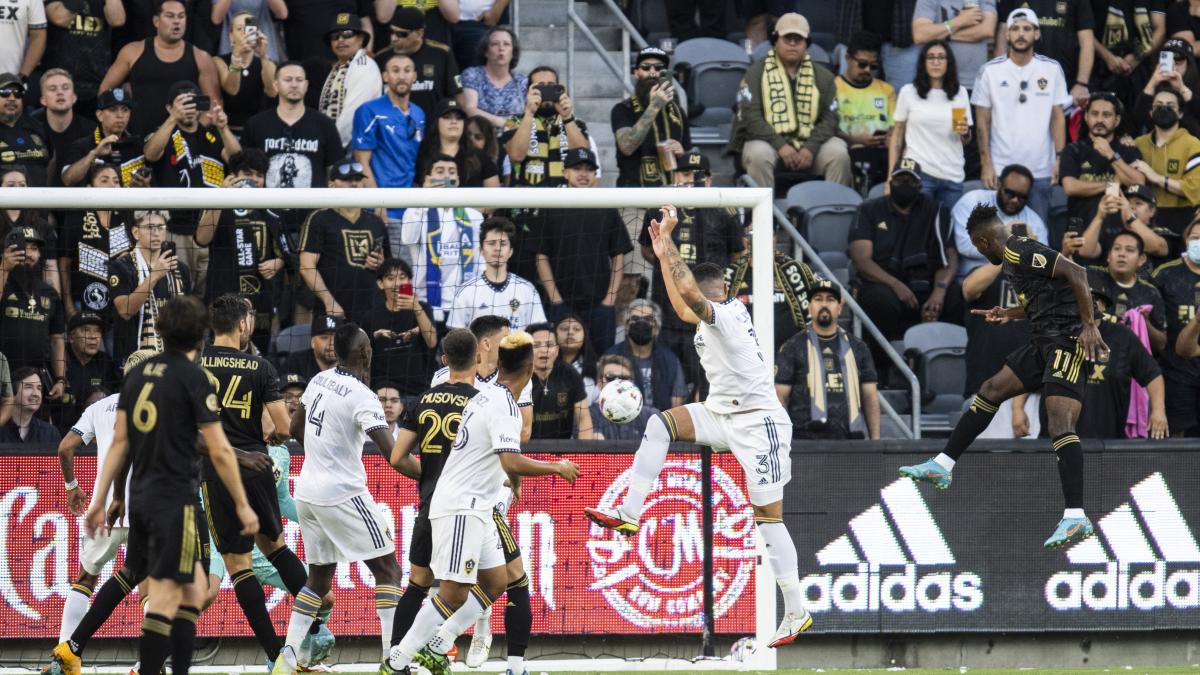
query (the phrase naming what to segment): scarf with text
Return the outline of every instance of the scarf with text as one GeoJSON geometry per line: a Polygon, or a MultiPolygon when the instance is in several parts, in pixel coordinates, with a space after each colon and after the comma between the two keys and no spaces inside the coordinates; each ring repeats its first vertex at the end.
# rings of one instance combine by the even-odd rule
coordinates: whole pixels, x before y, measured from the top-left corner
{"type": "MultiPolygon", "coordinates": [[[[684,132],[683,115],[676,101],[672,101],[665,106],[655,118],[652,128],[653,136],[646,137],[653,142],[647,155],[644,145],[639,174],[639,180],[642,186],[653,185],[669,185],[670,175],[660,167],[656,147],[660,142],[672,139],[682,141],[684,132]]],[[[632,109],[639,118],[645,112],[645,106],[635,94],[631,99],[632,109]]]]}
{"type": "MultiPolygon", "coordinates": [[[[787,300],[793,323],[798,330],[807,326],[807,309],[809,302],[809,290],[815,283],[815,278],[810,268],[804,263],[787,257],[776,250],[774,260],[774,286],[783,292],[787,300]]],[[[742,288],[750,268],[749,261],[750,256],[746,256],[727,269],[727,280],[730,286],[730,293],[736,295],[742,288]]],[[[765,297],[771,297],[774,293],[770,293],[765,297]]]]}
{"type": "Polygon", "coordinates": [[[787,138],[792,145],[799,148],[811,134],[819,115],[819,93],[816,82],[815,67],[810,56],[806,54],[797,73],[794,90],[785,67],[773,48],[766,56],[761,84],[764,113],[767,121],[778,134],[787,138]]]}
{"type": "Polygon", "coordinates": [[[441,307],[442,303],[442,264],[460,265],[463,269],[460,279],[465,280],[472,276],[475,262],[475,251],[473,246],[475,239],[475,231],[472,222],[465,209],[457,208],[452,210],[454,220],[458,227],[458,260],[445,260],[441,254],[442,230],[439,208],[427,209],[426,228],[427,251],[429,260],[426,266],[426,300],[433,308],[441,307]]]}

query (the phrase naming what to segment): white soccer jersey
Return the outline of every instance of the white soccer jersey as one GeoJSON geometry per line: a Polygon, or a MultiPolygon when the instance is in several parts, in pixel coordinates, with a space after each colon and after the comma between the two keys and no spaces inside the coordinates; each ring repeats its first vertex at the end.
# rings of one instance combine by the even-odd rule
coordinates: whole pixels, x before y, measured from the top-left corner
{"type": "Polygon", "coordinates": [[[17,73],[23,60],[29,37],[29,29],[46,29],[47,25],[43,0],[7,0],[0,11],[0,40],[6,47],[0,50],[0,72],[17,73]]]}
{"type": "Polygon", "coordinates": [[[341,369],[335,368],[320,373],[311,380],[301,398],[306,416],[303,446],[305,457],[295,490],[294,499],[321,506],[332,506],[368,492],[365,469],[361,460],[363,447],[370,431],[387,428],[384,412],[376,394],[359,379],[341,369]]]}
{"type": "MultiPolygon", "coordinates": [[[[529,407],[533,405],[532,396],[532,377],[516,399],[519,408],[529,407]]],[[[442,366],[432,377],[430,386],[433,387],[448,381],[450,371],[448,367],[442,366]]],[[[495,382],[497,373],[495,373],[485,378],[480,376],[476,372],[475,379],[477,389],[482,389],[487,385],[495,382]]]]}
{"type": "MultiPolygon", "coordinates": [[[[97,448],[96,475],[92,491],[92,503],[98,503],[98,483],[105,459],[114,439],[117,407],[119,394],[112,394],[88,406],[70,430],[81,437],[85,444],[95,440],[97,448]]],[[[104,497],[104,505],[106,512],[112,501],[112,487],[104,497]]],[[[131,475],[127,475],[125,489],[126,501],[128,505],[131,475]]],[[[128,527],[128,518],[126,514],[115,527],[128,527]]]]}
{"type": "Polygon", "coordinates": [[[730,298],[720,303],[712,302],[712,324],[700,320],[694,342],[710,386],[705,405],[714,412],[727,414],[753,410],[782,408],[775,393],[773,375],[764,362],[750,315],[743,303],[736,298],[730,298]]]}
{"type": "Polygon", "coordinates": [[[509,273],[503,283],[496,285],[482,275],[461,288],[455,297],[453,307],[447,320],[447,325],[452,328],[466,328],[477,316],[494,315],[508,318],[513,330],[525,329],[532,324],[547,321],[540,298],[534,285],[520,276],[509,273]]]}
{"type": "Polygon", "coordinates": [[[522,422],[517,404],[506,387],[496,382],[489,382],[479,387],[479,392],[465,406],[457,435],[434,491],[429,516],[433,518],[466,511],[489,513],[504,497],[506,475],[499,460],[499,454],[505,452],[520,452],[520,437],[522,422]]]}

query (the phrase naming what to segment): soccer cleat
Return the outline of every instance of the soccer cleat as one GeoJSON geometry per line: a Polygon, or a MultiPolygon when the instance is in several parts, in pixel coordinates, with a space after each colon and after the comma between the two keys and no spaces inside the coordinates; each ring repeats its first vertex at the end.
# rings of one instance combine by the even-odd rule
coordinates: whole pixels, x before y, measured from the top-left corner
{"type": "Polygon", "coordinates": [[[636,519],[632,519],[622,512],[618,506],[610,509],[590,508],[585,508],[584,512],[588,519],[600,526],[631,537],[639,532],[640,526],[636,519]]]}
{"type": "Polygon", "coordinates": [[[61,642],[52,650],[52,659],[64,675],[80,675],[81,669],[81,658],[73,652],[70,646],[67,642],[61,642]]]}
{"type": "Polygon", "coordinates": [[[57,661],[52,660],[51,663],[40,670],[40,675],[63,675],[63,672],[57,661]]]}
{"type": "Polygon", "coordinates": [[[912,466],[903,466],[898,469],[900,474],[913,480],[931,483],[936,489],[945,489],[950,486],[952,479],[951,473],[931,458],[924,463],[912,466]]]}
{"type": "Polygon", "coordinates": [[[471,668],[477,668],[483,665],[487,660],[493,640],[490,623],[492,612],[490,606],[477,621],[465,661],[466,665],[471,668]]]}
{"type": "Polygon", "coordinates": [[[310,649],[308,661],[308,665],[316,665],[327,659],[331,654],[336,643],[336,639],[325,623],[321,623],[317,633],[309,636],[310,644],[310,649]]]}
{"type": "Polygon", "coordinates": [[[790,613],[786,614],[768,646],[773,649],[793,642],[799,634],[808,630],[813,624],[812,616],[806,611],[801,614],[790,613]]]}
{"type": "Polygon", "coordinates": [[[1060,521],[1051,537],[1044,542],[1044,547],[1048,549],[1059,549],[1066,545],[1084,540],[1094,534],[1094,529],[1090,519],[1085,518],[1064,518],[1060,521]]]}
{"type": "Polygon", "coordinates": [[[379,667],[378,675],[412,675],[409,666],[405,666],[397,668],[393,667],[390,663],[389,658],[384,658],[379,667]]]}
{"type": "Polygon", "coordinates": [[[449,675],[451,668],[449,658],[445,655],[434,652],[427,647],[423,647],[413,658],[414,662],[429,671],[430,675],[449,675]]]}
{"type": "Polygon", "coordinates": [[[516,673],[512,670],[511,669],[507,669],[506,671],[506,675],[529,675],[529,671],[526,669],[521,672],[522,673],[516,673]]]}
{"type": "Polygon", "coordinates": [[[297,657],[293,648],[285,646],[280,652],[270,672],[270,675],[295,675],[297,672],[297,657]]]}

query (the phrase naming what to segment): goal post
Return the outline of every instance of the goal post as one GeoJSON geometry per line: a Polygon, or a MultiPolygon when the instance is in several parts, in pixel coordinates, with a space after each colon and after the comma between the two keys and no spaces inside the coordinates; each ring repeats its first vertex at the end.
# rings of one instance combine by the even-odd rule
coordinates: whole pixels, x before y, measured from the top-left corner
{"type": "MultiPolygon", "coordinates": [[[[745,208],[751,213],[753,229],[751,244],[752,265],[752,282],[755,289],[772,289],[774,282],[773,190],[741,187],[589,188],[550,189],[546,188],[364,188],[360,189],[210,188],[30,188],[5,188],[0,193],[0,204],[7,209],[69,210],[74,209],[259,209],[378,208],[617,208],[628,207],[655,208],[665,204],[694,208],[745,208]]],[[[757,537],[759,554],[756,569],[755,624],[757,649],[747,667],[773,670],[776,666],[775,650],[766,648],[776,626],[776,586],[761,537],[757,537]]],[[[767,367],[773,369],[775,348],[773,302],[754,303],[753,322],[767,367]]]]}

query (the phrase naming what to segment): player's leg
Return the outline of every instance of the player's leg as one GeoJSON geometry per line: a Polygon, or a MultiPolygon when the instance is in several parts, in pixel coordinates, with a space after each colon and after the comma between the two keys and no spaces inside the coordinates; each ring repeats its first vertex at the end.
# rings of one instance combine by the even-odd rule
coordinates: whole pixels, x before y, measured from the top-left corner
{"type": "Polygon", "coordinates": [[[1058,548],[1088,538],[1095,532],[1083,509],[1083,478],[1084,459],[1080,440],[1075,431],[1084,389],[1091,368],[1076,340],[1059,339],[1046,346],[1046,366],[1044,376],[1048,429],[1056,456],[1065,504],[1063,516],[1052,535],[1044,543],[1045,548],[1058,548]]]}
{"type": "Polygon", "coordinates": [[[649,419],[631,470],[630,483],[624,501],[613,509],[585,508],[585,515],[596,524],[629,535],[636,534],[640,528],[639,523],[645,501],[665,462],[670,442],[687,442],[696,441],[695,416],[708,414],[702,404],[690,404],[659,413],[649,419]]]}
{"type": "Polygon", "coordinates": [[[148,579],[148,597],[147,612],[143,618],[139,650],[140,672],[153,674],[160,672],[167,659],[171,655],[173,646],[171,636],[173,618],[179,609],[182,598],[182,585],[173,578],[152,578],[148,579]]]}
{"type": "MultiPolygon", "coordinates": [[[[507,648],[507,668],[517,675],[524,673],[524,656],[529,642],[532,625],[532,613],[530,599],[530,584],[519,551],[505,521],[506,528],[500,534],[506,557],[507,597],[504,616],[507,648]],[[516,555],[509,560],[509,549],[510,543],[516,555]]],[[[483,653],[485,662],[487,654],[483,653]]]]}
{"type": "Polygon", "coordinates": [[[323,596],[331,590],[337,562],[319,563],[310,561],[305,585],[295,597],[289,619],[285,643],[271,671],[272,675],[290,675],[297,671],[302,644],[321,609],[323,596]]]}
{"type": "Polygon", "coordinates": [[[181,600],[172,622],[171,631],[172,653],[172,675],[186,675],[190,669],[195,641],[196,625],[202,606],[208,595],[208,575],[201,562],[196,562],[192,583],[183,584],[181,591],[181,600]]]}
{"type": "Polygon", "coordinates": [[[64,603],[60,623],[59,643],[67,641],[89,608],[90,600],[98,579],[97,575],[90,573],[81,565],[79,575],[72,584],[64,603]]]}
{"type": "Polygon", "coordinates": [[[408,583],[397,604],[393,619],[389,645],[396,646],[410,628],[426,597],[435,578],[430,567],[433,550],[431,524],[427,516],[418,514],[414,524],[410,547],[410,573],[408,583]]]}
{"type": "Polygon", "coordinates": [[[138,580],[134,573],[124,566],[105,582],[95,594],[93,601],[68,638],[56,646],[52,653],[52,658],[66,675],[78,675],[81,667],[81,656],[91,638],[107,620],[115,609],[132,591],[138,580]]]}
{"type": "Polygon", "coordinates": [[[390,553],[364,562],[375,578],[375,603],[380,625],[383,656],[386,656],[390,648],[393,631],[393,622],[402,592],[400,586],[403,575],[394,553],[390,553]]]}
{"type": "Polygon", "coordinates": [[[928,482],[940,489],[948,488],[952,480],[951,472],[960,456],[990,424],[998,409],[1000,404],[1021,393],[1036,390],[1040,381],[1042,366],[1037,350],[1030,344],[1010,356],[1001,370],[983,383],[967,410],[957,423],[940,454],[918,465],[900,467],[899,473],[914,480],[928,482]]]}
{"type": "MultiPolygon", "coordinates": [[[[185,599],[190,603],[199,603],[193,585],[202,578],[202,546],[197,518],[200,510],[196,504],[178,504],[169,506],[146,515],[144,522],[148,531],[149,564],[147,568],[147,610],[143,620],[139,654],[140,672],[159,673],[168,656],[175,650],[172,635],[173,623],[182,606],[193,615],[198,615],[197,604],[184,604],[185,599]]],[[[191,663],[189,654],[185,661],[191,663]]],[[[194,636],[194,618],[192,630],[194,636]]]]}

